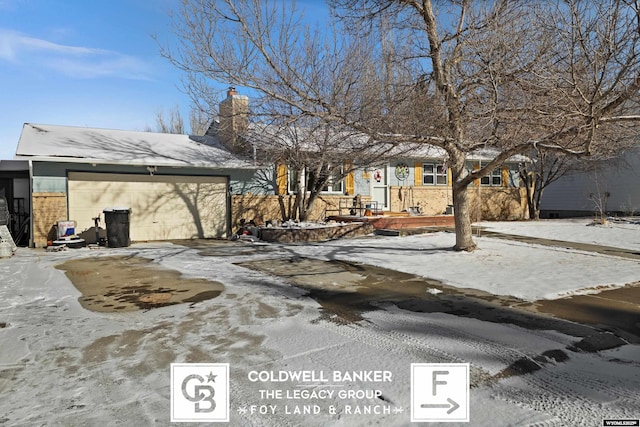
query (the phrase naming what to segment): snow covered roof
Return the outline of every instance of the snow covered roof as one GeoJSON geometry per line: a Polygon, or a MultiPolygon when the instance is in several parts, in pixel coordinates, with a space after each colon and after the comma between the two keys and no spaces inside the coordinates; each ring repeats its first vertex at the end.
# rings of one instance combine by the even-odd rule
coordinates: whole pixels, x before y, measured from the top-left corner
{"type": "Polygon", "coordinates": [[[240,158],[218,145],[217,140],[211,137],[119,130],[25,123],[19,140],[15,160],[28,160],[82,162],[105,164],[172,166],[215,168],[241,168],[248,169],[255,168],[252,164],[240,158]]]}
{"type": "MultiPolygon", "coordinates": [[[[449,157],[444,149],[436,146],[427,144],[408,143],[405,145],[401,145],[399,149],[403,157],[407,158],[422,159],[426,158],[443,159],[449,157]]],[[[466,159],[472,162],[483,161],[490,162],[501,152],[495,149],[487,148],[486,149],[476,150],[467,154],[466,159]]],[[[527,157],[523,155],[514,155],[507,160],[507,163],[519,163],[529,161],[527,157]]]]}
{"type": "MultiPolygon", "coordinates": [[[[384,158],[423,159],[444,159],[448,157],[444,149],[431,144],[410,142],[396,144],[371,142],[371,138],[361,133],[344,131],[333,132],[328,135],[317,132],[319,136],[314,136],[314,131],[301,127],[292,126],[286,127],[279,127],[267,124],[261,124],[251,123],[249,127],[248,139],[260,149],[296,148],[314,152],[327,147],[348,152],[359,151],[365,154],[372,155],[377,152],[382,154],[384,158]]],[[[471,152],[467,156],[467,160],[472,162],[481,161],[490,162],[501,152],[491,147],[471,152]]],[[[518,163],[530,161],[525,155],[516,155],[509,158],[507,163],[518,163]]]]}

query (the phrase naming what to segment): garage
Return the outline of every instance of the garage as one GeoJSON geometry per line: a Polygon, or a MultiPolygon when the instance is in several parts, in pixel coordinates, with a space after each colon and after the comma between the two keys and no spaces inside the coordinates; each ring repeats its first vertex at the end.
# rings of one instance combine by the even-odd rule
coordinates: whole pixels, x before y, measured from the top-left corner
{"type": "Polygon", "coordinates": [[[104,225],[104,216],[102,212],[106,208],[121,207],[130,207],[130,237],[132,241],[140,241],[203,238],[223,238],[227,236],[229,214],[227,200],[228,177],[221,176],[140,175],[132,174],[77,172],[68,172],[68,218],[76,221],[78,230],[85,230],[94,226],[93,218],[100,215],[102,228],[104,225]]]}

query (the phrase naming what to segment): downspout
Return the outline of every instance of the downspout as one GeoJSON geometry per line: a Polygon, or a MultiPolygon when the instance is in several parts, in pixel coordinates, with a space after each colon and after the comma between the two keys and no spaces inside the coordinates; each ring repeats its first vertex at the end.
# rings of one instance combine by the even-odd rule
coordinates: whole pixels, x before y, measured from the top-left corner
{"type": "Polygon", "coordinates": [[[227,174],[226,191],[227,195],[226,200],[227,209],[226,220],[227,225],[226,228],[226,238],[229,239],[232,237],[233,231],[233,223],[232,225],[233,217],[233,211],[232,213],[233,205],[232,201],[233,195],[233,188],[231,184],[231,176],[227,174]]]}
{"type": "Polygon", "coordinates": [[[33,207],[34,203],[33,194],[33,164],[31,159],[28,160],[29,170],[29,195],[30,199],[29,206],[29,248],[35,248],[34,235],[34,222],[33,207]]]}

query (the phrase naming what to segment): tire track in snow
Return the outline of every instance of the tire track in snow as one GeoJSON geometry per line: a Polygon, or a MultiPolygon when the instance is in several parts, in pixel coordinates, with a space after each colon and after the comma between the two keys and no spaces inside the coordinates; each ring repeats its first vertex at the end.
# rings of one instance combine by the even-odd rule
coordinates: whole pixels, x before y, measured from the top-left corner
{"type": "MultiPolygon", "coordinates": [[[[469,362],[472,368],[471,375],[472,387],[487,384],[493,391],[494,398],[547,415],[551,418],[543,423],[537,422],[533,425],[542,426],[579,425],[596,425],[606,418],[632,418],[640,413],[640,403],[637,398],[637,392],[640,388],[640,380],[613,374],[605,374],[597,367],[604,363],[617,363],[610,360],[606,360],[597,354],[576,353],[568,352],[571,358],[564,362],[556,363],[552,361],[542,364],[542,369],[533,373],[497,380],[487,372],[482,360],[474,361],[464,360],[459,356],[461,347],[467,347],[479,355],[489,355],[490,359],[498,360],[507,366],[524,357],[532,359],[540,354],[519,350],[507,344],[448,325],[448,319],[420,319],[420,329],[428,332],[428,345],[424,339],[414,335],[420,332],[414,328],[419,323],[414,315],[407,315],[400,312],[394,312],[389,324],[371,313],[366,324],[340,325],[327,321],[322,321],[323,326],[339,334],[390,353],[399,353],[416,356],[418,362],[427,360],[432,363],[443,362],[469,362]],[[456,351],[442,349],[450,346],[452,342],[458,345],[456,351]],[[579,369],[586,362],[593,369],[579,369]],[[400,332],[403,328],[415,333],[400,332]],[[407,326],[398,328],[398,324],[407,326]]],[[[534,336],[559,344],[556,348],[564,348],[567,344],[561,337],[535,330],[534,336]]],[[[522,334],[522,329],[517,327],[518,333],[522,334]]]]}
{"type": "Polygon", "coordinates": [[[566,425],[599,425],[604,418],[622,418],[637,417],[640,412],[640,403],[637,398],[637,391],[640,387],[639,379],[607,374],[600,365],[592,362],[599,356],[587,354],[572,354],[570,360],[560,365],[547,367],[532,374],[512,378],[500,382],[494,386],[496,398],[538,411],[552,414],[563,420],[566,425]],[[585,362],[591,369],[579,368],[585,362]],[[573,368],[577,364],[578,368],[573,368]]]}

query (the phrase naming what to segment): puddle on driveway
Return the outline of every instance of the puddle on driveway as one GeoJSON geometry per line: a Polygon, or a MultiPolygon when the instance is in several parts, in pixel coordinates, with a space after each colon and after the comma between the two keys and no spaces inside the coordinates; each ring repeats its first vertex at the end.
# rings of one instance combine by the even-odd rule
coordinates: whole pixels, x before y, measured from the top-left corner
{"type": "Polygon", "coordinates": [[[120,312],[149,309],[183,303],[195,303],[216,297],[225,289],[221,283],[200,279],[191,279],[183,278],[180,272],[163,268],[155,264],[151,265],[151,260],[134,256],[116,256],[112,257],[95,257],[71,260],[56,266],[59,270],[64,270],[67,276],[82,294],[79,301],[82,306],[89,310],[101,312],[120,312]]]}
{"type": "Polygon", "coordinates": [[[640,335],[640,282],[635,282],[620,288],[606,289],[594,294],[577,295],[551,300],[540,300],[533,303],[530,308],[538,312],[550,313],[561,318],[580,323],[601,326],[613,331],[622,337],[630,341],[638,342],[640,335]]]}
{"type": "Polygon", "coordinates": [[[296,257],[287,259],[271,259],[238,263],[238,265],[282,277],[294,285],[307,291],[309,296],[315,300],[322,306],[326,318],[343,323],[362,321],[361,313],[378,309],[378,304],[386,302],[396,303],[408,299],[427,296],[426,289],[443,287],[441,282],[385,269],[339,261],[324,261],[306,258],[296,257]]]}
{"type": "MultiPolygon", "coordinates": [[[[308,296],[317,301],[323,309],[323,318],[339,323],[350,323],[362,320],[362,313],[379,309],[387,304],[394,304],[402,309],[417,312],[440,312],[492,322],[514,324],[528,329],[555,330],[577,337],[586,337],[595,334],[592,325],[614,331],[632,342],[640,342],[640,323],[617,321],[629,314],[626,308],[619,304],[605,315],[589,317],[587,311],[583,312],[584,316],[578,319],[571,318],[572,303],[570,299],[563,301],[561,307],[554,307],[552,303],[539,301],[532,303],[508,296],[500,296],[473,289],[464,289],[448,286],[439,281],[383,268],[344,261],[324,261],[298,257],[287,259],[272,259],[237,263],[242,266],[284,278],[290,283],[306,291],[308,296]],[[565,320],[576,320],[581,323],[569,322],[565,320]]],[[[638,295],[640,288],[636,287],[628,291],[638,295]]],[[[636,305],[635,316],[640,312],[636,305]]]]}

